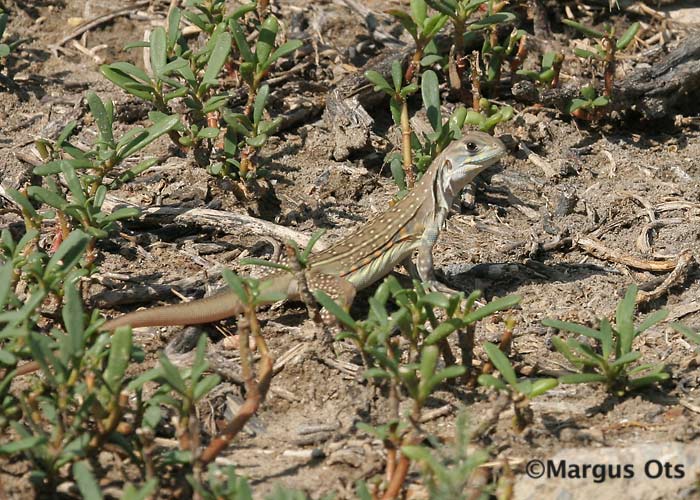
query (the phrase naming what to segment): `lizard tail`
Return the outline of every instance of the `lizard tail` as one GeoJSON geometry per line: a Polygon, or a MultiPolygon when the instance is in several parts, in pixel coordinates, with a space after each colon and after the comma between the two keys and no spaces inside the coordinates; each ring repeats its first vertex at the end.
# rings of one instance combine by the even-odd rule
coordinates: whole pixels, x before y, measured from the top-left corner
{"type": "Polygon", "coordinates": [[[232,290],[226,290],[209,297],[191,302],[160,307],[132,312],[108,321],[100,328],[104,331],[111,331],[119,327],[128,325],[134,328],[152,326],[193,325],[217,321],[240,314],[243,310],[240,300],[232,290]]]}
{"type": "MultiPolygon", "coordinates": [[[[209,297],[185,303],[153,308],[129,313],[106,322],[102,327],[102,331],[111,331],[118,327],[127,326],[134,328],[150,326],[168,326],[193,325],[214,322],[241,314],[244,308],[238,296],[231,289],[226,289],[209,297]]],[[[263,303],[270,303],[280,300],[279,296],[295,299],[296,295],[292,275],[288,273],[275,273],[260,282],[260,292],[279,297],[272,300],[257,301],[259,305],[263,303]]]]}

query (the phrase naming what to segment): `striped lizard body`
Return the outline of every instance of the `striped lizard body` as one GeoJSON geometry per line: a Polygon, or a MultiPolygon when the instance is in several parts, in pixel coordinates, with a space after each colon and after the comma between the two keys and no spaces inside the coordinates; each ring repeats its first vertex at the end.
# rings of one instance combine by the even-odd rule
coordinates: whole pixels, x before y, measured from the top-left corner
{"type": "MultiPolygon", "coordinates": [[[[482,132],[471,132],[454,142],[439,155],[408,195],[391,208],[352,234],[326,249],[311,256],[306,274],[309,290],[323,290],[348,308],[357,290],[365,288],[388,274],[397,265],[403,263],[432,290],[451,291],[436,280],[433,269],[432,250],[453,201],[463,187],[472,181],[477,174],[500,159],[507,151],[500,140],[482,132]],[[410,258],[417,251],[415,268],[410,258]]],[[[239,300],[230,289],[209,297],[182,304],[154,308],[127,314],[106,322],[102,328],[108,331],[120,326],[129,325],[133,327],[201,324],[239,315],[242,309],[239,300]]],[[[281,293],[291,300],[299,300],[299,287],[294,275],[286,272],[275,272],[261,279],[260,289],[262,294],[269,292],[281,293]]]]}

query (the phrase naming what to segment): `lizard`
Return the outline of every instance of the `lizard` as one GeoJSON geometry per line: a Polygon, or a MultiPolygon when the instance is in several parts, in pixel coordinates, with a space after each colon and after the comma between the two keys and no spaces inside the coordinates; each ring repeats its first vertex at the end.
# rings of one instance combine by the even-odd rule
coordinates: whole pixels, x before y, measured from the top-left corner
{"type": "MultiPolygon", "coordinates": [[[[432,291],[455,292],[438,282],[434,272],[432,251],[455,197],[482,171],[497,162],[506,152],[505,145],[499,139],[482,132],[471,131],[452,143],[435,158],[421,178],[404,198],[355,232],[320,252],[311,254],[305,274],[309,291],[322,290],[345,307],[350,306],[357,291],[368,287],[388,274],[399,264],[403,264],[432,291]],[[411,259],[416,250],[415,266],[411,259]]],[[[242,312],[242,306],[234,291],[227,289],[209,297],[182,304],[164,306],[132,312],[107,321],[100,330],[111,331],[122,326],[141,327],[152,326],[192,325],[212,322],[235,316],[242,312]]],[[[288,300],[300,300],[300,287],[294,274],[286,271],[276,271],[262,278],[259,286],[260,295],[283,296],[288,300]]]]}

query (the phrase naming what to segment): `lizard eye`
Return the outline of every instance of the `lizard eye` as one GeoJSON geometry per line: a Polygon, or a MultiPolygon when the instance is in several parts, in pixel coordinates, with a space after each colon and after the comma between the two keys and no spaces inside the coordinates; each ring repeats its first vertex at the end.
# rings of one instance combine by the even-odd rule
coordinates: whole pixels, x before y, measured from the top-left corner
{"type": "Polygon", "coordinates": [[[468,142],[466,145],[467,150],[472,153],[475,152],[478,148],[477,144],[473,142],[468,142]]]}

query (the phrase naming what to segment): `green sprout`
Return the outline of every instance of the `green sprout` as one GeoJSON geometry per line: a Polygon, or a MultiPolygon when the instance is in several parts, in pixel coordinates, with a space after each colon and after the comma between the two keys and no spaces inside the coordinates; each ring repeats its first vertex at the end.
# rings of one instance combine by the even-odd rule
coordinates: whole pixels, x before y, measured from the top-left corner
{"type": "Polygon", "coordinates": [[[380,91],[390,96],[390,110],[395,124],[401,128],[402,136],[402,163],[398,163],[403,167],[402,173],[392,171],[396,181],[397,175],[405,180],[405,185],[410,189],[415,182],[415,176],[413,170],[413,162],[411,152],[411,136],[412,132],[409,118],[408,103],[408,97],[419,90],[418,84],[412,83],[403,86],[404,78],[400,62],[395,60],[392,64],[392,84],[389,84],[383,76],[374,70],[370,70],[365,73],[365,77],[374,85],[375,91],[380,91]]]}
{"type": "Polygon", "coordinates": [[[543,394],[558,385],[557,379],[551,378],[528,379],[518,380],[515,372],[506,355],[494,344],[487,342],[484,345],[484,349],[492,363],[501,374],[503,380],[497,378],[490,374],[481,374],[478,378],[479,384],[488,387],[507,392],[513,404],[514,412],[514,427],[520,432],[532,422],[532,411],[529,406],[529,401],[534,398],[543,394]]]}
{"type": "MultiPolygon", "coordinates": [[[[607,98],[609,103],[613,96],[613,91],[617,52],[624,50],[631,44],[640,28],[640,22],[635,22],[629,27],[622,36],[618,38],[613,27],[609,26],[602,32],[574,21],[565,19],[564,23],[596,41],[595,50],[591,51],[577,47],[574,51],[577,56],[588,60],[601,62],[604,66],[604,87],[603,96],[607,98]]],[[[573,108],[572,114],[580,118],[595,119],[602,115],[604,106],[591,106],[587,108],[580,105],[573,108]]],[[[584,96],[586,100],[592,100],[584,96]]]]}
{"type": "Polygon", "coordinates": [[[390,9],[387,12],[396,18],[411,36],[415,43],[415,51],[404,75],[404,81],[409,84],[414,78],[423,58],[427,48],[434,38],[443,27],[449,19],[446,15],[439,13],[432,15],[428,15],[428,3],[424,0],[410,0],[410,14],[398,9],[390,9]]]}
{"type": "Polygon", "coordinates": [[[560,377],[561,383],[603,383],[609,392],[619,396],[667,380],[669,376],[663,363],[632,366],[641,356],[640,352],[633,350],[632,346],[634,339],[650,328],[664,320],[668,315],[668,311],[660,310],[649,315],[636,327],[634,323],[635,303],[637,287],[633,285],[628,288],[623,300],[618,304],[614,326],[605,318],[600,320],[599,329],[593,329],[583,325],[550,319],[543,320],[543,325],[585,336],[596,340],[601,348],[599,353],[589,345],[570,338],[565,341],[557,337],[552,338],[555,348],[580,372],[560,377]]]}
{"type": "Polygon", "coordinates": [[[542,57],[541,68],[540,72],[529,70],[518,70],[516,73],[529,79],[542,84],[550,88],[556,88],[558,85],[560,72],[564,58],[563,54],[552,52],[545,52],[542,57]]]}
{"type": "Polygon", "coordinates": [[[139,210],[131,207],[121,208],[109,213],[103,212],[102,207],[108,192],[120,187],[154,165],[158,160],[154,158],[146,159],[131,167],[124,167],[124,163],[157,139],[177,127],[180,120],[175,116],[160,116],[152,126],[145,128],[135,127],[117,139],[114,134],[114,104],[109,100],[102,101],[95,93],[90,92],[87,96],[88,105],[97,125],[98,135],[92,149],[82,150],[70,143],[69,138],[76,132],[77,122],[69,122],[54,144],[39,140],[37,146],[47,163],[34,169],[34,174],[44,177],[45,186],[31,186],[26,190],[29,196],[51,207],[55,211],[45,214],[44,218],[49,219],[55,216],[58,220],[62,238],[66,238],[72,227],[80,227],[93,238],[88,254],[88,259],[94,260],[93,250],[96,240],[105,238],[118,221],[138,216],[139,210]],[[68,195],[64,194],[60,181],[61,176],[67,187],[68,195]]]}

